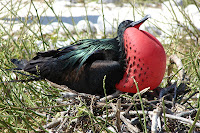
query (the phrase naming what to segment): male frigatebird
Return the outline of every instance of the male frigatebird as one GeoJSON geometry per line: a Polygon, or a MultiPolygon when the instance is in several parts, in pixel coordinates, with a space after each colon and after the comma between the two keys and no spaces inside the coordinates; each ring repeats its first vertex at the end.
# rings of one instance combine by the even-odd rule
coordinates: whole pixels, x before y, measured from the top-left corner
{"type": "Polygon", "coordinates": [[[17,66],[17,68],[38,76],[41,79],[47,79],[51,81],[60,85],[65,85],[74,90],[78,92],[82,92],[92,94],[104,94],[103,83],[104,76],[106,75],[105,86],[106,90],[108,94],[113,93],[117,89],[121,91],[134,93],[137,92],[135,84],[134,79],[137,81],[140,90],[149,87],[152,89],[156,88],[160,83],[164,75],[166,63],[166,57],[165,52],[161,44],[154,36],[147,32],[139,30],[140,25],[150,17],[149,14],[139,21],[134,22],[130,20],[126,20],[120,23],[119,27],[118,25],[117,37],[108,39],[90,39],[80,40],[72,44],[72,45],[57,49],[58,50],[51,50],[44,52],[40,52],[32,59],[28,61],[24,60],[20,60],[14,59],[10,60],[17,66]]]}

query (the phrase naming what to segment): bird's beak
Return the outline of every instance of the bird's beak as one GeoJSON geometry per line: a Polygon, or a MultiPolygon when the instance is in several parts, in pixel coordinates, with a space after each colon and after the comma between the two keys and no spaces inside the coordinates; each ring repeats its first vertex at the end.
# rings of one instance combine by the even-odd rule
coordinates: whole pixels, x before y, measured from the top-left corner
{"type": "Polygon", "coordinates": [[[130,27],[134,27],[138,29],[139,29],[140,25],[144,23],[142,22],[145,22],[148,18],[152,18],[151,17],[150,15],[146,15],[145,17],[138,21],[130,23],[129,26],[130,27]]]}

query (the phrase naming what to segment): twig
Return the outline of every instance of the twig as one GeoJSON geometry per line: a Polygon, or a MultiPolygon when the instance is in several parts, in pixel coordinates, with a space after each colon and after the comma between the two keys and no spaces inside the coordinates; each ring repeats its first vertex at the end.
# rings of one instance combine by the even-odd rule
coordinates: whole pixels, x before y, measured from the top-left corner
{"type": "Polygon", "coordinates": [[[139,97],[140,96],[141,96],[147,92],[150,88],[151,87],[148,87],[136,93],[134,96],[135,99],[139,97]]]}
{"type": "Polygon", "coordinates": [[[120,118],[121,104],[121,99],[118,99],[117,104],[116,117],[116,125],[119,133],[120,131],[121,133],[121,125],[120,118]]]}
{"type": "Polygon", "coordinates": [[[61,98],[74,98],[78,96],[78,94],[70,92],[62,92],[59,94],[63,97],[61,98]]]}
{"type": "MultiPolygon", "coordinates": [[[[184,122],[188,123],[188,124],[192,125],[194,121],[181,117],[175,115],[169,114],[165,114],[165,117],[178,120],[184,122]]],[[[129,111],[129,113],[130,115],[143,114],[143,111],[139,110],[137,111],[129,111]]],[[[149,115],[153,115],[153,111],[144,111],[144,113],[148,115],[149,113],[149,115]]],[[[112,114],[108,115],[109,118],[111,118],[115,117],[115,114],[112,114]]],[[[200,127],[200,123],[195,123],[195,126],[200,127]]],[[[123,116],[125,113],[126,112],[122,112],[120,114],[120,119],[122,114],[123,116]]],[[[164,114],[161,115],[164,117],[164,114]]],[[[101,117],[103,118],[106,116],[102,117],[104,116],[101,117]]]]}
{"type": "Polygon", "coordinates": [[[73,90],[72,90],[66,86],[64,85],[59,85],[50,81],[46,79],[45,80],[49,83],[50,83],[51,86],[61,89],[65,91],[71,92],[77,94],[79,93],[77,92],[73,90]]]}
{"type": "Polygon", "coordinates": [[[173,64],[175,63],[179,71],[179,76],[182,81],[186,80],[185,79],[185,72],[183,64],[180,58],[179,59],[177,55],[172,55],[168,58],[170,59],[170,63],[173,64]]]}
{"type": "Polygon", "coordinates": [[[121,113],[120,115],[120,119],[126,124],[128,129],[131,133],[135,133],[140,132],[139,129],[133,126],[130,121],[128,121],[121,113]]]}
{"type": "MultiPolygon", "coordinates": [[[[100,108],[105,106],[106,104],[103,102],[96,102],[97,105],[94,107],[100,108]]],[[[126,108],[130,106],[131,105],[129,105],[125,103],[123,104],[121,104],[121,106],[126,108]]],[[[108,103],[108,107],[112,107],[111,104],[111,102],[109,105],[108,103]]],[[[117,104],[116,103],[112,103],[112,104],[116,106],[117,104]]],[[[130,104],[132,104],[131,102],[130,104]]]]}
{"type": "Polygon", "coordinates": [[[58,133],[63,131],[63,128],[64,126],[67,122],[68,118],[64,118],[63,117],[62,122],[59,126],[56,132],[58,132],[58,133]]]}
{"type": "Polygon", "coordinates": [[[71,89],[64,85],[59,85],[50,81],[46,79],[45,80],[51,84],[53,86],[57,88],[61,89],[65,91],[68,91],[66,92],[62,92],[61,95],[66,98],[74,97],[78,96],[87,97],[94,97],[94,96],[98,99],[101,97],[89,94],[76,92],[76,91],[71,89]]]}
{"type": "Polygon", "coordinates": [[[197,109],[193,109],[193,110],[181,112],[175,115],[179,117],[188,115],[189,113],[191,115],[197,112],[197,109]]]}
{"type": "MultiPolygon", "coordinates": [[[[110,100],[114,98],[120,96],[118,95],[122,94],[122,92],[118,90],[116,90],[116,92],[112,94],[107,96],[107,100],[110,100]]],[[[106,97],[104,97],[99,100],[101,102],[105,102],[106,101],[106,97]]]]}
{"type": "MultiPolygon", "coordinates": [[[[194,121],[181,117],[175,116],[176,115],[165,114],[166,117],[173,119],[182,121],[187,123],[191,125],[192,125],[194,121]]],[[[195,126],[200,127],[200,123],[195,123],[195,126]]]]}
{"type": "Polygon", "coordinates": [[[55,127],[59,125],[61,122],[63,118],[60,118],[56,119],[43,127],[46,128],[50,129],[55,127]]]}
{"type": "Polygon", "coordinates": [[[129,107],[125,110],[125,114],[123,115],[126,115],[132,107],[134,105],[133,104],[129,105],[129,107]]]}
{"type": "Polygon", "coordinates": [[[157,133],[158,122],[160,118],[159,116],[161,112],[161,111],[160,107],[157,107],[157,108],[153,110],[152,116],[152,120],[151,131],[153,133],[157,133]]]}
{"type": "Polygon", "coordinates": [[[94,113],[93,114],[93,109],[94,101],[95,97],[93,97],[95,96],[91,97],[90,110],[93,115],[94,113]]]}
{"type": "MultiPolygon", "coordinates": [[[[169,114],[165,114],[165,117],[178,120],[185,122],[191,125],[192,125],[194,121],[181,117],[174,115],[169,114]]],[[[143,114],[143,112],[141,111],[129,111],[129,114],[133,114],[131,115],[135,114],[134,115],[138,113],[139,114],[143,114]]],[[[153,111],[145,111],[146,115],[147,114],[153,115],[153,111]]],[[[200,127],[200,123],[196,123],[195,126],[200,127]]],[[[164,114],[161,115],[164,116],[164,114]]]]}
{"type": "MultiPolygon", "coordinates": [[[[70,111],[69,108],[67,111],[64,111],[60,112],[62,120],[62,122],[59,126],[57,130],[57,132],[65,131],[62,129],[66,127],[67,126],[65,126],[67,122],[68,118],[64,116],[66,116],[70,111]]],[[[71,106],[68,107],[71,108],[71,106]]]]}

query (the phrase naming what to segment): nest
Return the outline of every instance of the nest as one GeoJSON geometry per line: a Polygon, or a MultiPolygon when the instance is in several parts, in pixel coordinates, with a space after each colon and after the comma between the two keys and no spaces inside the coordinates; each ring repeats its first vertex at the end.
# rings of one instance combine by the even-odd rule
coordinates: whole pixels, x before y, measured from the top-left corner
{"type": "MultiPolygon", "coordinates": [[[[189,80],[185,74],[182,62],[175,54],[169,57],[170,61],[170,65],[168,67],[168,84],[166,88],[157,88],[152,91],[147,88],[140,92],[135,94],[124,93],[117,91],[113,94],[102,98],[98,97],[98,96],[80,93],[70,90],[66,86],[62,86],[52,83],[50,83],[54,86],[67,91],[62,94],[62,98],[56,100],[60,107],[61,106],[66,107],[65,111],[58,112],[58,115],[48,117],[47,124],[42,127],[49,132],[128,132],[132,133],[137,132],[173,132],[200,131],[200,122],[198,121],[199,117],[200,109],[196,108],[200,105],[195,105],[194,100],[198,100],[194,96],[199,92],[192,92],[188,86],[189,80]],[[174,63],[178,67],[179,82],[177,81],[172,83],[170,79],[174,63]]],[[[38,129],[38,131],[45,131],[42,129],[38,129]]]]}

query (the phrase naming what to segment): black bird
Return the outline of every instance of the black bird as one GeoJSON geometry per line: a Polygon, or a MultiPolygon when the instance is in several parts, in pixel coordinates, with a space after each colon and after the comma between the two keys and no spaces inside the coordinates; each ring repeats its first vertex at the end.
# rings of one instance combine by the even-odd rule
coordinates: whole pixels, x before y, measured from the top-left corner
{"type": "Polygon", "coordinates": [[[69,46],[64,47],[56,50],[51,50],[44,52],[40,52],[32,59],[30,61],[13,59],[11,61],[16,65],[18,70],[23,70],[32,74],[39,76],[40,79],[47,79],[51,81],[60,85],[65,85],[74,90],[78,92],[93,94],[97,94],[104,95],[103,84],[103,79],[106,74],[105,86],[106,84],[106,90],[108,94],[112,93],[116,90],[115,86],[123,77],[126,67],[126,52],[125,52],[123,36],[125,30],[129,27],[134,27],[138,28],[142,23],[150,17],[149,14],[139,21],[135,22],[128,20],[121,22],[118,28],[117,37],[108,39],[87,39],[78,41],[69,46]]]}

